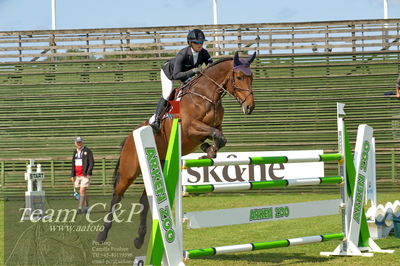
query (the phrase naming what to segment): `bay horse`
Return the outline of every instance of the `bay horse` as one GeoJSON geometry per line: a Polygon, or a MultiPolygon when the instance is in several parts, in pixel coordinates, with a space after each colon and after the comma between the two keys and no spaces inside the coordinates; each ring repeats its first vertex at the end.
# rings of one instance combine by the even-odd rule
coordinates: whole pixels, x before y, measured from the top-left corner
{"type": "MultiPolygon", "coordinates": [[[[225,110],[222,105],[222,97],[227,93],[238,101],[244,114],[250,115],[255,107],[252,85],[253,77],[250,66],[256,55],[256,52],[247,59],[241,59],[236,51],[234,58],[222,59],[210,65],[183,87],[180,103],[182,156],[191,153],[200,145],[201,150],[206,153],[206,158],[215,158],[217,151],[225,145],[227,141],[222,132],[221,127],[225,110]],[[211,144],[204,141],[211,140],[211,144]]],[[[125,192],[140,173],[140,166],[132,134],[129,134],[122,145],[119,159],[114,173],[115,179],[113,197],[111,203],[111,207],[104,225],[104,230],[98,234],[97,241],[102,243],[106,240],[108,232],[112,226],[113,214],[113,206],[120,202],[125,192]]],[[[164,119],[159,133],[154,135],[160,159],[162,163],[166,154],[172,123],[172,119],[164,119]]],[[[137,238],[133,241],[136,248],[141,248],[146,232],[146,222],[149,206],[145,189],[139,201],[144,207],[140,215],[140,222],[137,238]]],[[[148,125],[148,120],[139,126],[148,125]]]]}

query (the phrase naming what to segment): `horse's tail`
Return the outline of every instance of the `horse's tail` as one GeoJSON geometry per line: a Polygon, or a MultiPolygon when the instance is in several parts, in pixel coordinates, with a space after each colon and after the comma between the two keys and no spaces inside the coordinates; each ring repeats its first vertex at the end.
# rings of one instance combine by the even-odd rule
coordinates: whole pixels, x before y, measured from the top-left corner
{"type": "MultiPolygon", "coordinates": [[[[114,191],[115,193],[115,190],[119,182],[120,178],[119,165],[120,167],[120,160],[121,158],[119,157],[115,168],[114,171],[113,178],[114,176],[114,181],[113,185],[114,191]]],[[[126,137],[121,143],[120,145],[120,149],[122,149],[127,139],[126,137]]]]}

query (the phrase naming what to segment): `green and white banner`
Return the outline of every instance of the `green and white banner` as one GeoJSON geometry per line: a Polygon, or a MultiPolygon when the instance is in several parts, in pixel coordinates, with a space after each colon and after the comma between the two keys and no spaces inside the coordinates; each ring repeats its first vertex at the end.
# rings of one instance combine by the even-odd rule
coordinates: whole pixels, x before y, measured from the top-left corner
{"type": "Polygon", "coordinates": [[[184,265],[182,259],[182,251],[181,251],[174,221],[163,173],[158,154],[152,130],[150,126],[144,126],[134,131],[133,134],[138,155],[143,178],[150,205],[152,210],[153,223],[153,231],[158,229],[154,225],[159,225],[162,237],[162,241],[160,238],[154,245],[160,246],[164,245],[165,251],[165,257],[168,265],[184,265]]]}
{"type": "Polygon", "coordinates": [[[361,227],[361,223],[363,212],[363,206],[365,194],[365,185],[366,187],[368,169],[370,166],[368,162],[371,155],[373,130],[371,126],[365,125],[360,125],[358,129],[357,139],[354,157],[355,157],[356,167],[355,191],[353,195],[352,205],[351,210],[351,216],[349,230],[350,240],[354,245],[358,244],[361,227]]]}

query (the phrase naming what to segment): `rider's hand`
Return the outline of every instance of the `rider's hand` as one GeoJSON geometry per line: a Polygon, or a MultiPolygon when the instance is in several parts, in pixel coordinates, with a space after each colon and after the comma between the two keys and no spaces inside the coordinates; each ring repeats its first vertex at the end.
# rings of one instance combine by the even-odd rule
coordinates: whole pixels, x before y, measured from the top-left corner
{"type": "Polygon", "coordinates": [[[193,68],[192,70],[194,74],[197,74],[203,71],[204,69],[205,68],[201,65],[196,68],[193,68]]]}

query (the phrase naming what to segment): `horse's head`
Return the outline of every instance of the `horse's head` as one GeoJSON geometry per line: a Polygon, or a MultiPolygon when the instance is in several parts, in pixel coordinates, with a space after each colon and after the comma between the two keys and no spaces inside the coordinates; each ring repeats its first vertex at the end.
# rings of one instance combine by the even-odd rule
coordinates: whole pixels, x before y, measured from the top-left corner
{"type": "Polygon", "coordinates": [[[256,52],[247,59],[239,58],[238,52],[236,52],[233,61],[233,66],[230,84],[227,86],[229,93],[233,95],[241,105],[244,114],[251,114],[255,107],[255,105],[252,87],[253,75],[251,70],[250,65],[255,58],[256,52]]]}

